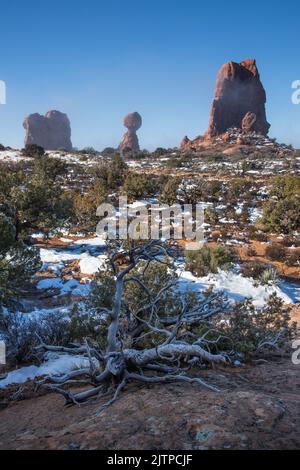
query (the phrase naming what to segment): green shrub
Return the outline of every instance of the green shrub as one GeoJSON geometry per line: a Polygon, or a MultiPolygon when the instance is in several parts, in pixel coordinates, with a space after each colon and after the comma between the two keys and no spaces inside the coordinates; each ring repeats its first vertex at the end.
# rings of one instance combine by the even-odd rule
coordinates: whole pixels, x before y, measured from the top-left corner
{"type": "Polygon", "coordinates": [[[300,252],[295,251],[295,252],[290,253],[290,254],[287,260],[287,264],[290,266],[300,266],[300,252]]]}
{"type": "Polygon", "coordinates": [[[232,251],[222,246],[210,247],[206,245],[198,251],[186,251],[186,269],[196,276],[201,277],[206,275],[210,273],[217,273],[218,269],[228,270],[235,259],[235,256],[232,251]]]}
{"type": "Polygon", "coordinates": [[[255,309],[252,303],[248,300],[239,304],[235,305],[231,312],[227,313],[217,320],[221,333],[231,342],[232,348],[240,354],[243,360],[248,360],[255,356],[257,357],[284,346],[287,342],[295,337],[297,329],[296,324],[291,324],[289,311],[283,307],[282,301],[274,293],[270,298],[268,303],[263,309],[255,309]]]}
{"type": "Polygon", "coordinates": [[[247,247],[247,251],[246,252],[247,256],[252,257],[253,257],[257,256],[257,252],[254,247],[250,245],[250,246],[247,247]]]}
{"type": "Polygon", "coordinates": [[[164,185],[161,193],[159,198],[161,202],[167,204],[171,206],[177,202],[178,189],[180,184],[181,179],[179,178],[169,178],[165,184],[164,185]]]}
{"type": "Polygon", "coordinates": [[[271,200],[263,204],[263,210],[262,223],[266,231],[276,233],[291,234],[295,231],[299,231],[300,227],[300,213],[299,209],[300,201],[300,196],[294,195],[293,197],[292,195],[286,198],[278,200],[271,200]]]}
{"type": "Polygon", "coordinates": [[[289,234],[300,229],[300,213],[299,209],[300,199],[300,176],[281,176],[274,179],[270,188],[270,195],[272,199],[264,203],[263,210],[262,222],[264,229],[270,232],[289,234]]]}
{"type": "Polygon", "coordinates": [[[23,150],[22,151],[23,155],[30,158],[37,158],[42,157],[45,153],[45,152],[44,148],[38,145],[34,144],[27,144],[23,150]]]}
{"type": "Polygon", "coordinates": [[[124,183],[123,190],[127,197],[131,201],[142,199],[151,196],[155,194],[158,188],[157,184],[154,178],[147,174],[133,173],[129,173],[126,178],[124,183]]]}
{"type": "Polygon", "coordinates": [[[29,280],[32,275],[39,269],[41,265],[39,253],[36,248],[26,246],[23,242],[16,240],[15,214],[8,206],[0,205],[0,231],[1,235],[0,240],[0,312],[3,307],[15,302],[20,288],[22,288],[25,282],[29,280]]]}
{"type": "Polygon", "coordinates": [[[128,170],[128,166],[119,154],[115,154],[110,162],[104,162],[100,161],[98,166],[93,169],[92,176],[101,183],[105,191],[117,190],[122,186],[128,170]]]}
{"type": "Polygon", "coordinates": [[[268,267],[270,268],[265,269],[259,278],[259,280],[260,284],[264,285],[277,284],[279,279],[277,270],[273,267],[268,267]]]}
{"type": "Polygon", "coordinates": [[[287,248],[281,245],[276,243],[273,243],[267,247],[265,253],[266,257],[272,261],[276,261],[285,262],[288,257],[289,252],[288,252],[287,248]]]}
{"type": "Polygon", "coordinates": [[[255,261],[247,261],[242,264],[241,268],[242,274],[243,276],[248,278],[259,279],[260,277],[263,273],[268,267],[268,265],[264,263],[260,263],[255,261]]]}
{"type": "Polygon", "coordinates": [[[254,240],[260,242],[267,242],[268,240],[268,239],[267,235],[253,225],[249,225],[247,229],[249,239],[252,240],[254,240]]]}

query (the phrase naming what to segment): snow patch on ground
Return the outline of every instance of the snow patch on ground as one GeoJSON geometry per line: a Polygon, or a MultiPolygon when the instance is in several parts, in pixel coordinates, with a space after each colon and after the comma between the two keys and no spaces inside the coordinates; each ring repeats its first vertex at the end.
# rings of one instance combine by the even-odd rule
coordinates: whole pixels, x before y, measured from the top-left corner
{"type": "Polygon", "coordinates": [[[37,289],[60,289],[61,295],[71,293],[74,295],[87,296],[90,292],[90,284],[82,284],[75,279],[72,279],[66,282],[61,278],[48,278],[40,281],[37,285],[37,289]]]}
{"type": "Polygon", "coordinates": [[[80,269],[82,274],[91,275],[96,274],[99,270],[103,268],[105,264],[107,259],[106,255],[101,255],[97,257],[90,256],[89,254],[84,254],[87,256],[82,257],[79,263],[80,269]]]}
{"type": "Polygon", "coordinates": [[[79,258],[80,254],[74,250],[74,252],[70,252],[69,250],[63,250],[49,249],[41,248],[40,251],[41,261],[44,263],[59,263],[67,261],[73,261],[79,258]]]}
{"type": "Polygon", "coordinates": [[[5,150],[0,152],[0,161],[8,161],[8,160],[12,162],[19,162],[23,160],[27,160],[29,159],[21,155],[21,152],[16,150],[5,150]]]}
{"type": "Polygon", "coordinates": [[[83,246],[87,245],[89,246],[104,247],[102,248],[106,247],[106,240],[100,237],[94,237],[94,238],[79,240],[75,241],[74,244],[77,245],[83,246]]]}
{"type": "Polygon", "coordinates": [[[181,291],[188,290],[204,291],[210,287],[213,286],[215,290],[224,292],[232,303],[250,298],[253,300],[253,304],[257,307],[263,307],[267,302],[270,296],[275,292],[283,301],[283,302],[288,304],[293,302],[292,297],[285,291],[278,286],[273,286],[255,285],[254,279],[242,277],[242,275],[231,272],[227,272],[219,270],[218,274],[210,274],[207,276],[198,278],[188,271],[183,271],[179,272],[180,276],[179,281],[181,291]]]}
{"type": "Polygon", "coordinates": [[[6,378],[0,381],[0,388],[4,388],[13,384],[23,384],[29,380],[32,380],[38,377],[47,376],[57,376],[65,374],[77,369],[89,367],[89,359],[81,356],[76,356],[64,354],[55,354],[51,353],[46,356],[46,361],[39,366],[33,365],[25,367],[9,372],[6,378]]]}

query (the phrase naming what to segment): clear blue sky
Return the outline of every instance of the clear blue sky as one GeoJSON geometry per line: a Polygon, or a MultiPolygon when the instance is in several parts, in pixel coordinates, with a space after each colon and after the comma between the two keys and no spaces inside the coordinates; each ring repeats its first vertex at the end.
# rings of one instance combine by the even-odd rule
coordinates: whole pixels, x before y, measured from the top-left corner
{"type": "Polygon", "coordinates": [[[44,113],[53,108],[67,113],[71,121],[73,146],[93,146],[99,150],[107,146],[117,146],[124,131],[121,118],[130,111],[140,111],[144,122],[139,134],[141,147],[150,149],[178,145],[185,134],[193,138],[206,130],[217,70],[227,60],[239,61],[245,58],[256,58],[267,95],[267,117],[272,126],[270,134],[285,142],[300,146],[300,107],[291,103],[291,83],[300,78],[299,41],[300,19],[300,1],[261,1],[139,0],[84,0],[19,1],[12,0],[1,2],[1,22],[0,32],[1,56],[0,79],[7,83],[7,104],[0,107],[0,142],[11,146],[22,147],[24,135],[22,124],[24,117],[33,112],[44,113]]]}

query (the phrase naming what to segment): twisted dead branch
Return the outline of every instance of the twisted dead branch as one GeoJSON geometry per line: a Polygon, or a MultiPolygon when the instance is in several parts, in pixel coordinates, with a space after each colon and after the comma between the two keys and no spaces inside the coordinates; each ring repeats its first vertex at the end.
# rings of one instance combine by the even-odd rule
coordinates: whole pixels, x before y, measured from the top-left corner
{"type": "Polygon", "coordinates": [[[172,260],[178,252],[177,246],[156,241],[151,241],[143,244],[133,245],[126,249],[122,243],[110,248],[109,261],[114,275],[115,291],[112,308],[105,311],[110,321],[107,334],[107,343],[106,352],[102,353],[95,345],[90,346],[87,339],[83,345],[73,345],[69,347],[59,347],[43,344],[39,346],[39,350],[62,352],[85,356],[89,362],[89,367],[80,369],[60,377],[48,377],[39,384],[64,396],[67,405],[75,404],[79,405],[95,398],[106,395],[109,390],[113,390],[111,399],[99,408],[99,411],[113,403],[117,398],[128,382],[139,382],[151,384],[181,382],[203,386],[217,392],[217,388],[199,378],[188,375],[191,365],[198,363],[207,365],[224,364],[228,361],[224,353],[212,354],[207,347],[208,341],[204,333],[202,338],[198,336],[192,343],[187,341],[180,330],[187,324],[203,321],[218,312],[220,308],[217,304],[215,295],[211,294],[195,307],[189,308],[182,300],[180,311],[177,316],[160,318],[158,307],[162,300],[175,285],[174,278],[162,286],[154,296],[151,291],[139,276],[130,273],[143,261],[149,265],[153,262],[166,263],[166,257],[172,260]],[[135,348],[131,347],[123,348],[121,327],[122,305],[125,285],[129,283],[136,283],[146,295],[148,300],[135,311],[130,312],[131,317],[139,326],[139,339],[148,334],[155,334],[158,338],[154,347],[135,348]],[[84,384],[92,387],[78,393],[71,393],[70,388],[75,385],[84,384]],[[117,262],[120,251],[126,263],[121,269],[117,262]]]}

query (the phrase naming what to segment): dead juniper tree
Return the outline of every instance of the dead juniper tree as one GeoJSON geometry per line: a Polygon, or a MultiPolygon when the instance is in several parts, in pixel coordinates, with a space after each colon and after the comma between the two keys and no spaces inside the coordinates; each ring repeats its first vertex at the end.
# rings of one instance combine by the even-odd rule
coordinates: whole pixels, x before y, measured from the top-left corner
{"type": "Polygon", "coordinates": [[[176,244],[153,240],[148,242],[110,242],[108,246],[108,265],[110,269],[109,293],[112,298],[111,304],[99,307],[100,314],[107,320],[106,345],[105,351],[97,343],[85,340],[84,344],[73,344],[68,347],[58,347],[41,344],[39,348],[46,351],[58,351],[74,354],[81,354],[89,358],[89,368],[76,370],[62,377],[49,377],[43,381],[43,385],[63,395],[66,399],[66,404],[81,404],[93,398],[112,392],[110,400],[101,407],[106,406],[115,401],[121,391],[128,382],[142,382],[148,384],[180,381],[205,386],[217,392],[217,388],[198,377],[189,375],[191,367],[197,365],[201,367],[226,363],[227,357],[225,352],[209,348],[213,343],[217,344],[219,338],[210,341],[210,328],[201,329],[201,325],[207,324],[212,316],[220,312],[224,305],[220,300],[220,295],[209,291],[203,296],[181,295],[178,289],[178,278],[172,261],[178,256],[178,248],[176,244]],[[71,393],[71,386],[84,384],[92,386],[77,393],[71,393]],[[147,281],[147,273],[152,267],[152,286],[147,281]],[[156,275],[159,265],[164,267],[163,276],[156,275]],[[128,296],[128,287],[132,287],[128,296]],[[193,331],[191,325],[197,326],[193,331]]]}

